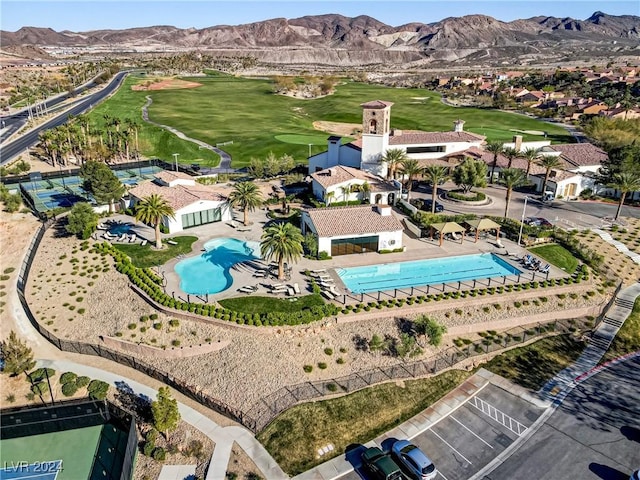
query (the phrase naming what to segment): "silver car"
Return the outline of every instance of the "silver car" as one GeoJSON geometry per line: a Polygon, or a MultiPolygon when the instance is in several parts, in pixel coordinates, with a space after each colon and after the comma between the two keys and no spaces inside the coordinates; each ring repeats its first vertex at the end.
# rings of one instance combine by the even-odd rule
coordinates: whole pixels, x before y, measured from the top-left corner
{"type": "Polygon", "coordinates": [[[432,480],[436,478],[438,472],[432,461],[416,446],[406,440],[399,440],[394,443],[391,449],[393,455],[403,469],[409,476],[415,480],[432,480]]]}

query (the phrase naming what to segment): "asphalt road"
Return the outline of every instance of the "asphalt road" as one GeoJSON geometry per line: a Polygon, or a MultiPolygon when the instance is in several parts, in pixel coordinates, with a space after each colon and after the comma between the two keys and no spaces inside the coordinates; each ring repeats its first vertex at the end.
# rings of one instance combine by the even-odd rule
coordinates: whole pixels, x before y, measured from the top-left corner
{"type": "Polygon", "coordinates": [[[79,115],[90,109],[92,105],[97,104],[117,89],[128,72],[119,72],[105,88],[93,94],[84,97],[68,110],[33,129],[19,138],[0,147],[0,165],[4,165],[23,152],[29,147],[31,147],[38,143],[40,132],[63,124],[66,122],[69,115],[79,115]]]}
{"type": "Polygon", "coordinates": [[[627,480],[634,469],[640,468],[640,374],[640,359],[636,358],[602,371],[578,386],[537,432],[532,435],[517,452],[484,479],[489,480],[535,479],[546,480],[569,479],[592,480],[627,480]]]}

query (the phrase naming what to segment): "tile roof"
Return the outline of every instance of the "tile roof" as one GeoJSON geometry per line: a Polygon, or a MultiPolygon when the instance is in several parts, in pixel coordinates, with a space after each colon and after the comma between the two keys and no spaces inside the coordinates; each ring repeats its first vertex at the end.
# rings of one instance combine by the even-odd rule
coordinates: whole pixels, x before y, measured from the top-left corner
{"type": "Polygon", "coordinates": [[[365,205],[361,206],[333,207],[326,208],[310,209],[306,211],[312,221],[317,233],[321,237],[330,237],[346,235],[357,235],[372,234],[380,232],[388,232],[402,230],[403,228],[400,222],[392,213],[388,216],[384,216],[377,212],[375,205],[365,205]]]}
{"type": "Polygon", "coordinates": [[[226,197],[218,193],[208,186],[197,184],[193,186],[179,185],[172,187],[162,186],[150,180],[142,183],[135,187],[130,189],[129,193],[139,199],[146,198],[153,194],[159,195],[176,211],[189,205],[201,200],[222,201],[227,201],[226,197]]]}
{"type": "MultiPolygon", "coordinates": [[[[475,148],[471,148],[457,154],[465,154],[463,155],[477,160],[481,160],[485,162],[490,169],[493,166],[494,154],[488,151],[482,150],[475,148]]],[[[509,159],[501,153],[499,153],[495,167],[503,169],[508,167],[509,159]]],[[[527,160],[520,158],[514,158],[511,167],[514,168],[518,168],[526,171],[527,167],[527,160]]],[[[534,175],[540,173],[544,173],[546,170],[534,163],[532,163],[530,169],[530,174],[534,175]]]]}
{"type": "Polygon", "coordinates": [[[362,104],[359,106],[366,108],[372,108],[381,109],[392,106],[395,103],[386,101],[378,100],[373,100],[375,101],[370,101],[362,104]]]}
{"type": "Polygon", "coordinates": [[[400,135],[390,135],[389,140],[389,145],[408,145],[431,144],[453,143],[460,142],[477,142],[485,139],[484,136],[475,134],[468,132],[456,132],[452,131],[438,132],[408,131],[404,129],[400,135]]]}
{"type": "Polygon", "coordinates": [[[550,148],[561,153],[561,157],[572,167],[579,166],[584,166],[599,165],[608,159],[607,153],[603,150],[589,143],[579,143],[575,144],[571,144],[551,145],[550,148]]]}
{"type": "Polygon", "coordinates": [[[368,182],[372,191],[395,191],[398,189],[380,177],[371,173],[351,167],[347,167],[339,165],[313,173],[311,177],[321,185],[324,189],[336,185],[352,180],[360,180],[368,182]]]}
{"type": "Polygon", "coordinates": [[[170,171],[164,170],[155,174],[154,173],[154,177],[168,183],[177,179],[183,179],[188,180],[195,181],[194,177],[182,172],[177,171],[170,171]]]}

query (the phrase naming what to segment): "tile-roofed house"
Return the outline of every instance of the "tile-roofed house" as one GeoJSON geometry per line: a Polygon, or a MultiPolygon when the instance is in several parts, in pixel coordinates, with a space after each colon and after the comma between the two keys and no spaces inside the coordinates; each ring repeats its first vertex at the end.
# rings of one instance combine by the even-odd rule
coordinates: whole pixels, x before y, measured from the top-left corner
{"type": "Polygon", "coordinates": [[[364,108],[381,109],[385,108],[390,107],[395,103],[386,101],[379,100],[373,100],[375,101],[371,101],[361,104],[360,106],[364,108]]]}
{"type": "Polygon", "coordinates": [[[395,131],[389,138],[389,144],[394,146],[399,145],[408,145],[412,146],[417,145],[435,144],[456,143],[478,143],[483,141],[485,137],[480,135],[462,131],[462,132],[449,131],[439,132],[403,131],[395,131]]]}
{"type": "Polygon", "coordinates": [[[198,184],[192,177],[180,172],[172,172],[164,171],[155,175],[155,180],[148,180],[130,189],[128,193],[132,198],[132,206],[144,199],[154,194],[160,196],[171,206],[175,213],[174,218],[166,217],[161,222],[168,228],[170,233],[181,231],[185,228],[230,219],[231,214],[227,198],[216,191],[214,187],[198,184]]]}
{"type": "Polygon", "coordinates": [[[311,233],[318,237],[318,252],[325,252],[331,256],[369,251],[390,250],[402,248],[402,233],[403,227],[399,220],[395,217],[390,206],[382,205],[365,205],[359,206],[320,208],[304,210],[302,214],[302,230],[304,234],[311,233]]]}
{"type": "Polygon", "coordinates": [[[348,201],[363,200],[372,203],[393,203],[399,191],[398,187],[382,178],[369,172],[350,167],[338,166],[333,167],[316,172],[310,175],[312,182],[312,190],[316,198],[327,203],[342,201],[348,201]],[[362,186],[365,182],[369,186],[368,191],[363,191],[362,186]]]}
{"type": "Polygon", "coordinates": [[[551,145],[550,148],[555,151],[560,153],[562,158],[567,164],[568,169],[572,170],[577,169],[576,171],[597,171],[600,167],[608,158],[607,152],[598,147],[589,143],[577,143],[573,144],[565,144],[551,145]]]}

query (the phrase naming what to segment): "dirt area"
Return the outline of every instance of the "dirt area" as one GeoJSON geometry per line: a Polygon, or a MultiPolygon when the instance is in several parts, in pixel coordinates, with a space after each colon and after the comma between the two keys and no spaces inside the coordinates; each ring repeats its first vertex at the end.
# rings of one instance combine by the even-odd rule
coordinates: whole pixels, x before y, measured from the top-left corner
{"type": "Polygon", "coordinates": [[[335,135],[346,136],[359,136],[362,132],[362,125],[355,123],[327,122],[329,121],[316,121],[312,123],[315,129],[330,133],[335,135]]]}
{"type": "Polygon", "coordinates": [[[131,86],[132,90],[137,91],[169,90],[170,89],[185,89],[196,88],[203,85],[201,83],[185,81],[174,77],[168,78],[157,78],[141,80],[138,84],[131,86]]]}
{"type": "Polygon", "coordinates": [[[232,450],[227,468],[228,475],[234,473],[238,476],[236,478],[240,480],[246,479],[251,473],[260,474],[260,471],[252,460],[236,442],[233,442],[232,450]]]}

